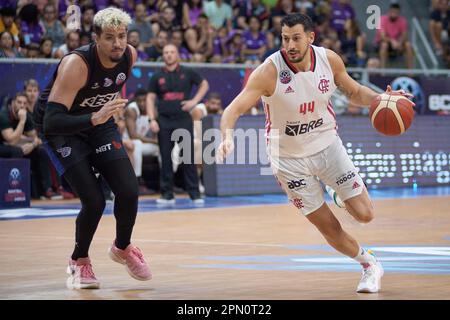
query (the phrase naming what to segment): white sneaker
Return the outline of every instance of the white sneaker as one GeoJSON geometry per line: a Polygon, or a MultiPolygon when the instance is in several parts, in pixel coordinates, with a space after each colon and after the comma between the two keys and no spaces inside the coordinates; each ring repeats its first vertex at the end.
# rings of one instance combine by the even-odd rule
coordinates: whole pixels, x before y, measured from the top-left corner
{"type": "Polygon", "coordinates": [[[205,201],[203,198],[197,198],[195,199],[191,199],[193,204],[196,205],[204,205],[205,201]]]}
{"type": "Polygon", "coordinates": [[[381,288],[381,279],[384,273],[382,265],[378,261],[377,264],[372,265],[367,268],[363,268],[362,277],[357,288],[357,293],[378,293],[381,288]]]}
{"type": "Polygon", "coordinates": [[[159,205],[174,205],[175,203],[175,198],[168,199],[162,198],[160,198],[156,200],[156,204],[159,205]]]}
{"type": "Polygon", "coordinates": [[[340,208],[345,208],[345,204],[338,196],[335,190],[330,187],[331,186],[325,185],[325,188],[327,192],[330,196],[334,203],[340,208]]]}

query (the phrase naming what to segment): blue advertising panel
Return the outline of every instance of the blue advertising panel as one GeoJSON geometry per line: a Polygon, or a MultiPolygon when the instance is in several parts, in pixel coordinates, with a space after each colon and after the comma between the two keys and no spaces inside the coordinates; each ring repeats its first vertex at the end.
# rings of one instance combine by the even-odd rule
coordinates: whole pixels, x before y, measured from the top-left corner
{"type": "Polygon", "coordinates": [[[0,209],[30,207],[30,165],[28,159],[4,159],[0,158],[0,209]]]}

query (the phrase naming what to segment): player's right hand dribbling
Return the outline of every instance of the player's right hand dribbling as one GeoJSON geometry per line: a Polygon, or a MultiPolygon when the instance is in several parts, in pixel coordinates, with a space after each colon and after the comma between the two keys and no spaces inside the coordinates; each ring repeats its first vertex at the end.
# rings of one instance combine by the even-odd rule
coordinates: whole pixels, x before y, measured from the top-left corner
{"type": "Polygon", "coordinates": [[[218,148],[217,153],[216,159],[217,163],[223,163],[225,159],[229,154],[233,152],[234,148],[234,141],[231,139],[225,138],[220,144],[218,148]]]}
{"type": "Polygon", "coordinates": [[[97,112],[93,113],[92,118],[91,116],[91,121],[94,126],[105,123],[107,121],[114,115],[114,113],[118,112],[125,107],[128,101],[128,99],[123,99],[119,98],[108,102],[97,112]]]}

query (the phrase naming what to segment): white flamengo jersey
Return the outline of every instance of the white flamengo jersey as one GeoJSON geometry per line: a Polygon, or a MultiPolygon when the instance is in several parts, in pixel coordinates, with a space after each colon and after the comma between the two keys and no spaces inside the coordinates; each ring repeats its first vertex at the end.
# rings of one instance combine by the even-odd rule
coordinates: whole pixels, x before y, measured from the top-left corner
{"type": "Polygon", "coordinates": [[[336,89],[333,73],[324,48],[311,45],[309,53],[311,58],[311,69],[305,72],[301,72],[290,62],[284,49],[280,50],[268,57],[277,68],[277,81],[274,93],[269,97],[263,96],[262,99],[266,116],[266,133],[268,145],[268,153],[272,157],[302,158],[322,151],[334,141],[337,135],[337,127],[335,114],[331,102],[331,96],[336,89]]]}

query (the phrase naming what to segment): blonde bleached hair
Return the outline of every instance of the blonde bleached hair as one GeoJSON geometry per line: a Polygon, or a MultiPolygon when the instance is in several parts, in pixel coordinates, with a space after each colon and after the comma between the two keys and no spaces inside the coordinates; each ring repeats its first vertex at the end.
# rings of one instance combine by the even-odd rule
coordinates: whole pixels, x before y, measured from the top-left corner
{"type": "Polygon", "coordinates": [[[109,28],[116,29],[122,26],[128,27],[131,22],[131,18],[129,14],[118,8],[113,7],[109,7],[104,9],[97,12],[94,17],[94,30],[97,35],[100,35],[105,28],[109,28]]]}

